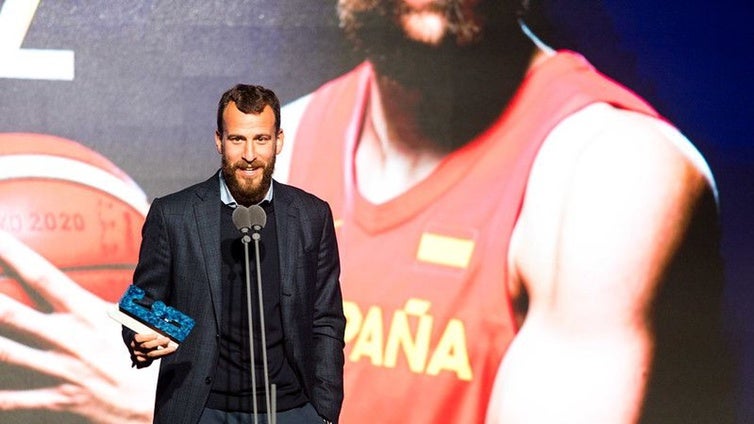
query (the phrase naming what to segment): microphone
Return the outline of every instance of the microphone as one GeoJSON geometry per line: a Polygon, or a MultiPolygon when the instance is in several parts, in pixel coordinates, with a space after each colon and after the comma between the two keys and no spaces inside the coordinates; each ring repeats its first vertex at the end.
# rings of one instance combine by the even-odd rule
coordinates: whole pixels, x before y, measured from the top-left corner
{"type": "Polygon", "coordinates": [[[253,205],[247,208],[249,216],[249,221],[251,228],[257,231],[261,230],[266,224],[267,217],[266,213],[262,207],[258,205],[253,205]]]}
{"type": "Polygon", "coordinates": [[[263,208],[258,205],[253,205],[247,208],[239,204],[234,210],[232,216],[232,220],[237,229],[243,234],[247,233],[252,229],[259,232],[266,224],[266,220],[267,218],[266,213],[263,208]]]}
{"type": "Polygon", "coordinates": [[[232,220],[237,229],[243,233],[247,233],[251,227],[249,210],[245,206],[237,205],[233,211],[232,216],[232,220]]]}

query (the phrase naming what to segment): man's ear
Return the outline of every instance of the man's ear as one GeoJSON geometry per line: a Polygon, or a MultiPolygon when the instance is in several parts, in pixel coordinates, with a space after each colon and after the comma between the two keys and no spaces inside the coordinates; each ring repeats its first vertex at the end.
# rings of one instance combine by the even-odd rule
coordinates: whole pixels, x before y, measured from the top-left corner
{"type": "Polygon", "coordinates": [[[278,132],[276,140],[276,155],[280,153],[282,149],[284,142],[284,132],[281,128],[278,132]]]}
{"type": "Polygon", "coordinates": [[[215,141],[217,152],[220,154],[222,154],[222,135],[217,131],[215,131],[215,141]]]}

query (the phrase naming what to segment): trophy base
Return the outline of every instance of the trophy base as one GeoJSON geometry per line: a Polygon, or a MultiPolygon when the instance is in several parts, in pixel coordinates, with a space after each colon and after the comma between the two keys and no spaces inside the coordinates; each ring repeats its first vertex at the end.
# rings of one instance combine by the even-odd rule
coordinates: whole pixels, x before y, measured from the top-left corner
{"type": "MultiPolygon", "coordinates": [[[[109,308],[107,312],[109,317],[137,333],[142,334],[157,334],[162,336],[169,337],[163,333],[156,330],[128,315],[120,311],[119,307],[116,303],[112,308],[109,308]]],[[[168,345],[170,347],[178,347],[180,344],[171,339],[168,345]]]]}

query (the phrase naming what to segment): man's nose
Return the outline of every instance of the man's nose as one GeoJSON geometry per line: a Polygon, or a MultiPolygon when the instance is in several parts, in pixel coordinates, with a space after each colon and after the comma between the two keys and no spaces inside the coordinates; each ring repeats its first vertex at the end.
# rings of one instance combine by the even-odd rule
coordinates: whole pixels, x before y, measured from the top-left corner
{"type": "Polygon", "coordinates": [[[252,140],[248,140],[244,142],[243,155],[243,159],[248,162],[253,162],[256,156],[256,151],[254,143],[252,140]]]}

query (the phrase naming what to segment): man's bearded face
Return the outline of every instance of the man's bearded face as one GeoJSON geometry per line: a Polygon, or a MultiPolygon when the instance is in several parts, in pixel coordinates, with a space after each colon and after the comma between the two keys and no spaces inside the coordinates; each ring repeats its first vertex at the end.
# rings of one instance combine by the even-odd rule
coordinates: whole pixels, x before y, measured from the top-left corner
{"type": "Polygon", "coordinates": [[[271,184],[275,164],[276,156],[281,151],[283,140],[283,132],[278,129],[275,115],[271,107],[266,105],[260,113],[245,113],[238,109],[234,102],[230,102],[225,108],[222,115],[223,122],[222,133],[218,130],[215,134],[215,140],[217,151],[222,155],[222,172],[229,189],[235,200],[246,207],[258,203],[263,199],[271,184]]]}

